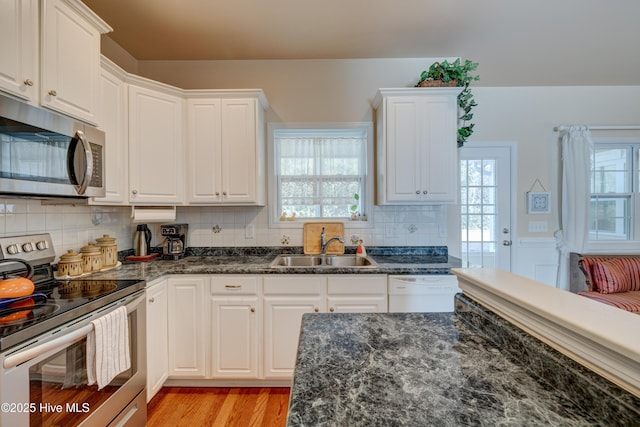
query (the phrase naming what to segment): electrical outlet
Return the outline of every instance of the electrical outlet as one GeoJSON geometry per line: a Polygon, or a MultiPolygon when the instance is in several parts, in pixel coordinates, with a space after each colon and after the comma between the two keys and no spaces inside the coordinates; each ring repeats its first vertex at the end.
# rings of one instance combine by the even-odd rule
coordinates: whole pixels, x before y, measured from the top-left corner
{"type": "Polygon", "coordinates": [[[252,224],[247,224],[245,228],[245,239],[254,239],[255,237],[255,232],[254,225],[252,224]]]}

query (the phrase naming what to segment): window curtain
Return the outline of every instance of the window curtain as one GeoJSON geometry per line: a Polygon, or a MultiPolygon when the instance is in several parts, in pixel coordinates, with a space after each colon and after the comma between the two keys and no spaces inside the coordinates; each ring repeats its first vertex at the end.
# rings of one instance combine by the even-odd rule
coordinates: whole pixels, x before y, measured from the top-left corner
{"type": "Polygon", "coordinates": [[[586,126],[573,125],[561,133],[562,171],[562,199],[560,217],[560,228],[555,234],[557,247],[559,252],[559,263],[556,287],[565,290],[569,290],[569,260],[570,252],[583,252],[587,241],[589,226],[591,165],[591,155],[593,148],[593,143],[590,132],[586,126]]]}

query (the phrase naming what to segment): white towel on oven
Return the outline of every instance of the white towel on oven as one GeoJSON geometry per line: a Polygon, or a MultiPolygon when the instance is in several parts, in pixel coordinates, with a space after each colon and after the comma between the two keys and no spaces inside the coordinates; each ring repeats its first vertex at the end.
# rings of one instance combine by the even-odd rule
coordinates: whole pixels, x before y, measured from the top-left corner
{"type": "Polygon", "coordinates": [[[109,384],[117,375],[131,367],[129,339],[128,316],[126,307],[121,307],[93,321],[93,330],[87,335],[87,377],[89,386],[97,382],[99,390],[109,384]]]}

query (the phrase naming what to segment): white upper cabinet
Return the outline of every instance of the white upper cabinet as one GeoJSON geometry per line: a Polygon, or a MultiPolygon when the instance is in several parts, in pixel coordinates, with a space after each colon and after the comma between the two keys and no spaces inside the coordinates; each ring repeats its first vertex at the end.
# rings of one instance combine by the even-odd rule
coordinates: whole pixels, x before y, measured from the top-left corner
{"type": "Polygon", "coordinates": [[[187,172],[188,188],[187,202],[195,204],[265,205],[265,158],[264,113],[266,106],[266,99],[260,90],[217,93],[215,91],[205,92],[211,98],[187,98],[187,124],[188,162],[187,172]]]}
{"type": "Polygon", "coordinates": [[[108,168],[105,172],[105,182],[106,192],[105,197],[92,199],[91,204],[109,204],[122,205],[128,203],[128,143],[127,120],[127,96],[125,83],[126,75],[122,70],[107,59],[103,57],[101,70],[99,128],[105,132],[105,162],[108,168]]]}
{"type": "Polygon", "coordinates": [[[38,0],[3,0],[0,4],[0,60],[0,90],[7,92],[28,102],[35,102],[37,97],[37,85],[39,81],[38,60],[38,0]]]}
{"type": "Polygon", "coordinates": [[[100,34],[111,31],[110,27],[82,3],[76,0],[44,0],[42,13],[41,50],[41,68],[40,101],[43,106],[96,125],[99,107],[100,79],[100,34]]]}
{"type": "Polygon", "coordinates": [[[458,196],[457,116],[457,97],[461,88],[408,88],[404,89],[380,89],[374,101],[377,121],[377,205],[407,204],[456,203],[458,196]]]}
{"type": "Polygon", "coordinates": [[[177,205],[182,203],[184,194],[183,181],[183,100],[180,96],[169,93],[169,89],[165,90],[139,86],[129,85],[129,188],[129,202],[134,205],[138,204],[145,205],[177,205]]]}

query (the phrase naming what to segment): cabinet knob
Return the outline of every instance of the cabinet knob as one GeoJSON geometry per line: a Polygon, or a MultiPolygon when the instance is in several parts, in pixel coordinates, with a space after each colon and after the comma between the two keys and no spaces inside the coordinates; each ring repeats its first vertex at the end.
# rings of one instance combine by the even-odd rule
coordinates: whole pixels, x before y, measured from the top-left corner
{"type": "Polygon", "coordinates": [[[332,306],[329,310],[329,311],[333,313],[335,310],[332,306]]]}
{"type": "Polygon", "coordinates": [[[427,195],[425,194],[428,194],[428,190],[424,190],[423,193],[423,194],[427,195]]]}
{"type": "Polygon", "coordinates": [[[216,191],[215,194],[217,196],[221,195],[220,194],[220,192],[216,191]]]}
{"type": "Polygon", "coordinates": [[[30,79],[26,79],[23,81],[24,85],[29,86],[33,86],[34,84],[32,80],[30,79]]]}
{"type": "Polygon", "coordinates": [[[52,90],[49,91],[48,94],[53,97],[57,96],[57,92],[56,91],[52,89],[52,90]]]}
{"type": "Polygon", "coordinates": [[[316,307],[314,308],[314,312],[317,312],[315,313],[319,312],[319,308],[317,307],[316,307]]]}
{"type": "Polygon", "coordinates": [[[227,192],[225,191],[224,190],[222,194],[225,196],[227,195],[227,192]]]}
{"type": "Polygon", "coordinates": [[[135,195],[138,193],[137,190],[132,190],[132,194],[135,195]]]}
{"type": "Polygon", "coordinates": [[[419,195],[420,194],[420,190],[416,190],[416,194],[419,195]]]}
{"type": "Polygon", "coordinates": [[[154,297],[153,297],[149,299],[149,303],[154,303],[155,299],[154,297]]]}
{"type": "Polygon", "coordinates": [[[255,311],[256,311],[254,307],[251,307],[250,310],[253,314],[255,311]]]}

